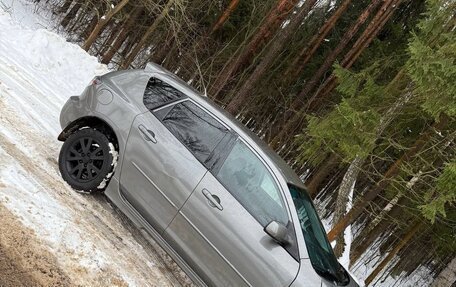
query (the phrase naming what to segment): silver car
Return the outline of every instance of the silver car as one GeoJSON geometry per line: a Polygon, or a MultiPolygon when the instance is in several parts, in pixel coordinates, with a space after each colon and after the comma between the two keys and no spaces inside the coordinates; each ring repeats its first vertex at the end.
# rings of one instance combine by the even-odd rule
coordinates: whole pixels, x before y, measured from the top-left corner
{"type": "Polygon", "coordinates": [[[148,64],[145,69],[112,72],[94,79],[81,95],[71,97],[62,109],[60,120],[63,130],[57,139],[64,141],[59,158],[59,167],[63,178],[75,189],[87,192],[104,190],[107,197],[146,235],[155,239],[196,283],[203,286],[358,286],[336,259],[319,218],[302,182],[292,169],[259,139],[230,116],[173,74],[154,64],[148,64]]]}

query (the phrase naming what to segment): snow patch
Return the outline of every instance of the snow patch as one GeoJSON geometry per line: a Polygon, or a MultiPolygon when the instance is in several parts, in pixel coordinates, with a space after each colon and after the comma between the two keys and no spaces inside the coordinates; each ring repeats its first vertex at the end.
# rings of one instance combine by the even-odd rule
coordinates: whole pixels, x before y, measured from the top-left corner
{"type": "Polygon", "coordinates": [[[113,159],[112,164],[111,162],[112,170],[112,171],[106,175],[106,176],[102,181],[97,187],[98,189],[102,189],[105,188],[110,179],[114,173],[117,165],[118,157],[118,153],[112,143],[109,143],[109,147],[110,149],[109,153],[112,155],[113,159]]]}

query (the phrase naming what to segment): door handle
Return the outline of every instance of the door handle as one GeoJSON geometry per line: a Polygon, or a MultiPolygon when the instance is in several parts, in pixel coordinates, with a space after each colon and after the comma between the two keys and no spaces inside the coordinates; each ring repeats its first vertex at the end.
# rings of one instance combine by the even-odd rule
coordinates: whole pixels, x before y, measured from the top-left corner
{"type": "Polygon", "coordinates": [[[141,132],[143,136],[146,141],[150,141],[154,143],[157,143],[154,132],[148,129],[143,125],[142,124],[138,126],[139,131],[141,132]]]}
{"type": "Polygon", "coordinates": [[[203,189],[202,192],[204,196],[208,199],[210,206],[216,208],[220,210],[223,210],[223,206],[220,203],[220,198],[217,196],[210,193],[207,189],[203,189]]]}

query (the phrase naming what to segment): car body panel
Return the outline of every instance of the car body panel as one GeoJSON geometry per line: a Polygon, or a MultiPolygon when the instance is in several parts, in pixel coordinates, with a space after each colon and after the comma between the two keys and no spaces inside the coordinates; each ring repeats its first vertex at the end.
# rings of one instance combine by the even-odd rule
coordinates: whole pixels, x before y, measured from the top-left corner
{"type": "Polygon", "coordinates": [[[199,274],[209,274],[213,275],[204,279],[214,286],[289,286],[296,276],[300,265],[283,247],[279,245],[268,235],[264,232],[263,228],[259,223],[225,188],[209,171],[204,177],[177,216],[166,230],[165,237],[171,245],[185,255],[187,260],[199,269],[206,271],[199,274]],[[222,210],[212,206],[203,192],[209,192],[219,198],[222,210]]]}
{"type": "MultiPolygon", "coordinates": [[[[130,131],[131,125],[135,117],[139,114],[145,111],[138,104],[127,99],[130,97],[117,88],[108,80],[111,74],[117,74],[122,72],[113,72],[100,77],[105,80],[96,86],[92,84],[87,87],[80,96],[72,96],[64,105],[60,114],[60,123],[64,131],[70,127],[81,118],[90,117],[94,117],[100,119],[110,126],[115,133],[118,141],[119,149],[119,155],[117,165],[121,166],[128,135],[130,131]],[[112,101],[108,104],[101,104],[102,101],[98,99],[100,95],[99,90],[108,89],[113,93],[112,101]]],[[[133,81],[132,75],[136,75],[138,71],[134,70],[133,71],[123,72],[122,74],[133,81]]],[[[113,177],[118,177],[120,174],[120,169],[116,169],[113,177]]]]}
{"type": "Polygon", "coordinates": [[[79,119],[86,117],[96,117],[107,123],[116,133],[119,149],[118,167],[105,191],[108,198],[141,229],[160,244],[198,285],[214,282],[222,285],[289,286],[293,280],[293,286],[322,286],[322,280],[311,266],[295,207],[287,186],[290,182],[305,189],[301,180],[285,162],[261,140],[231,116],[174,75],[156,64],[148,64],[145,70],[133,70],[112,72],[100,77],[101,83],[89,85],[80,96],[71,97],[62,109],[60,121],[63,130],[68,129],[79,119]],[[148,80],[152,77],[156,77],[181,91],[191,100],[219,121],[224,123],[250,147],[270,170],[278,184],[295,232],[300,261],[296,260],[263,231],[260,225],[254,226],[252,217],[243,217],[243,208],[184,146],[178,144],[177,140],[143,104],[143,96],[148,80]],[[210,206],[201,192],[209,186],[223,198],[223,203],[233,205],[220,212],[210,206]],[[154,152],[155,144],[145,141],[137,129],[139,124],[152,128],[159,143],[166,152],[154,152]],[[221,273],[204,275],[203,269],[207,268],[206,257],[212,260],[221,273]],[[253,228],[237,233],[244,222],[253,228]],[[142,197],[142,203],[133,202],[132,196],[142,197]],[[235,278],[232,280],[217,279],[217,274],[224,274],[223,278],[235,278]],[[250,241],[260,243],[255,247],[248,245],[250,241]],[[222,246],[226,243],[239,245],[240,247],[222,246]],[[214,230],[228,233],[225,238],[214,230]],[[163,218],[157,219],[158,214],[163,214],[163,218]],[[264,278],[257,274],[265,274],[264,278]],[[152,190],[154,194],[146,193],[152,190]],[[202,220],[208,220],[207,225],[202,220]]]}

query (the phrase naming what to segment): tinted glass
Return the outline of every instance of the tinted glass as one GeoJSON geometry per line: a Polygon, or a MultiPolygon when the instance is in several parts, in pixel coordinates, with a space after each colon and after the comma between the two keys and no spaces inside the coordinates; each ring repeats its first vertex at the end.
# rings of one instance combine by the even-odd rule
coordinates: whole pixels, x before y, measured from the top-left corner
{"type": "Polygon", "coordinates": [[[338,262],[329,243],[324,229],[314,206],[308,194],[304,190],[289,184],[289,189],[295,205],[304,237],[309,257],[314,268],[320,275],[331,281],[335,281],[343,285],[348,283],[348,278],[342,266],[338,262]]]}
{"type": "Polygon", "coordinates": [[[227,129],[199,107],[190,102],[177,103],[162,120],[163,124],[175,135],[177,139],[185,145],[195,156],[200,162],[204,163],[208,158],[211,153],[227,132],[227,129]]]}
{"type": "Polygon", "coordinates": [[[232,150],[221,167],[217,175],[218,179],[241,204],[264,226],[274,220],[282,223],[286,225],[288,222],[287,214],[278,188],[271,174],[257,156],[241,141],[237,141],[232,150]]]}
{"type": "Polygon", "coordinates": [[[152,110],[160,106],[165,104],[185,97],[184,94],[168,84],[156,78],[150,78],[146,87],[144,95],[143,100],[144,105],[150,110],[152,110]]]}

